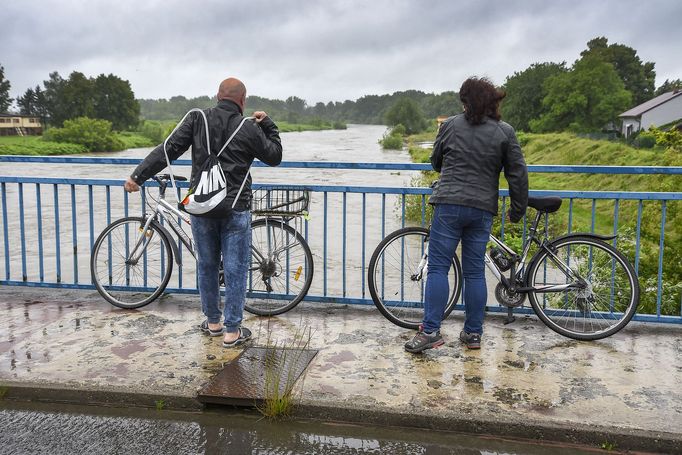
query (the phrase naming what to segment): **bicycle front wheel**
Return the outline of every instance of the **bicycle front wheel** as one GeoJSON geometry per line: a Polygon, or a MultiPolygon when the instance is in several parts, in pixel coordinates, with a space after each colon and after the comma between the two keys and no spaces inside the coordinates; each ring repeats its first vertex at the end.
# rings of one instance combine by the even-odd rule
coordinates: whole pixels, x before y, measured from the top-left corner
{"type": "Polygon", "coordinates": [[[527,283],[536,290],[529,293],[530,302],[536,314],[550,328],[560,334],[578,340],[594,340],[608,337],[623,328],[634,316],[639,300],[639,286],[635,271],[625,256],[609,244],[592,237],[575,235],[551,243],[547,249],[540,250],[529,266],[527,283]],[[557,287],[566,287],[561,291],[556,291],[557,287]]]}
{"type": "MultiPolygon", "coordinates": [[[[422,261],[428,251],[429,230],[421,227],[407,227],[391,233],[379,243],[370,260],[368,271],[369,291],[376,306],[385,317],[398,326],[410,329],[418,329],[423,320],[425,287],[427,274],[426,262],[422,261]]],[[[443,320],[451,313],[459,297],[461,289],[461,265],[456,255],[452,260],[452,266],[449,272],[448,279],[450,290],[444,313],[443,320]]]]}
{"type": "Polygon", "coordinates": [[[302,235],[284,221],[276,219],[258,219],[252,223],[252,259],[247,284],[247,297],[245,308],[248,312],[258,315],[269,316],[283,313],[295,307],[306,295],[312,282],[314,268],[311,250],[302,235]]]}
{"type": "Polygon", "coordinates": [[[127,217],[115,221],[105,228],[94,244],[90,264],[93,283],[104,299],[117,307],[129,309],[142,307],[156,299],[164,290],[171,276],[173,256],[169,241],[159,227],[154,222],[143,232],[146,220],[141,217],[127,217]]]}

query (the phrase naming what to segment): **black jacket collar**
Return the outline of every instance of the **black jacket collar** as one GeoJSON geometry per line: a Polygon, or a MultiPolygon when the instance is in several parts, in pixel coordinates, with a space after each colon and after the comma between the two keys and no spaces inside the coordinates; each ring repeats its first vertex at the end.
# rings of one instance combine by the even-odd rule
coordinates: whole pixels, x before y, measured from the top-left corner
{"type": "Polygon", "coordinates": [[[238,112],[239,114],[243,114],[242,110],[238,104],[230,100],[219,100],[217,104],[217,107],[225,110],[238,112]]]}

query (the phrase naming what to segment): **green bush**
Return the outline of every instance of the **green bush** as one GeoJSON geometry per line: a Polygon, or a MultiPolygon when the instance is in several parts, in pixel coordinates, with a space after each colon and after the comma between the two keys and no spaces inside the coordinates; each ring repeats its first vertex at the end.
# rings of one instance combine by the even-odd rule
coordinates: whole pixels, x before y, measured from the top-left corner
{"type": "Polygon", "coordinates": [[[116,134],[117,138],[122,141],[126,149],[146,147],[151,147],[156,145],[158,143],[153,141],[149,138],[137,132],[121,132],[116,134]]]}
{"type": "Polygon", "coordinates": [[[643,132],[638,135],[636,141],[636,145],[640,148],[649,149],[653,148],[656,144],[656,137],[653,133],[649,132],[643,132]]]}
{"type": "Polygon", "coordinates": [[[91,119],[87,117],[81,117],[71,120],[65,120],[63,128],[52,128],[46,131],[43,137],[43,140],[64,143],[80,144],[85,147],[89,152],[108,151],[116,151],[125,149],[125,145],[111,130],[111,122],[105,120],[91,119]]]}
{"type": "Polygon", "coordinates": [[[396,124],[391,130],[391,135],[398,135],[403,136],[406,134],[406,130],[405,126],[401,124],[396,124]]]}
{"type": "Polygon", "coordinates": [[[160,122],[156,121],[145,120],[142,124],[139,132],[142,136],[146,137],[151,140],[155,144],[159,144],[164,141],[167,135],[166,132],[168,125],[165,125],[160,122]]]}
{"type": "Polygon", "coordinates": [[[401,150],[403,146],[403,140],[402,136],[398,135],[390,134],[385,134],[382,139],[379,140],[379,142],[384,149],[401,150]]]}
{"type": "MultiPolygon", "coordinates": [[[[664,147],[673,149],[678,151],[682,151],[682,132],[681,132],[675,128],[665,131],[658,128],[652,126],[647,133],[654,135],[656,140],[656,145],[664,147]]],[[[639,135],[641,137],[645,132],[639,135]]]]}

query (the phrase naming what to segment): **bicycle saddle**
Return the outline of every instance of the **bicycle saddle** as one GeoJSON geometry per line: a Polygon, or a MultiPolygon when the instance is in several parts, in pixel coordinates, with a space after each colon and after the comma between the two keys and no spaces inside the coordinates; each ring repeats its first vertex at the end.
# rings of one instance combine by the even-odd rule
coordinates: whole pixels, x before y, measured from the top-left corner
{"type": "Polygon", "coordinates": [[[529,206],[541,212],[550,213],[556,212],[560,207],[562,203],[562,199],[559,197],[528,197],[528,206],[529,206]]]}

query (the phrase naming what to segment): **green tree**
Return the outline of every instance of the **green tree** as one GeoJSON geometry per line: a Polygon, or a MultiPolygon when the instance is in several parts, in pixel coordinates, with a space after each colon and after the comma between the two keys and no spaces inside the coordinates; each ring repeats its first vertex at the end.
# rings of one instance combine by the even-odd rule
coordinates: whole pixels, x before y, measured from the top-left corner
{"type": "Polygon", "coordinates": [[[428,124],[420,107],[415,101],[407,97],[402,97],[395,102],[386,113],[385,120],[389,126],[394,126],[401,124],[405,127],[407,134],[414,134],[425,130],[428,124]]]}
{"type": "Polygon", "coordinates": [[[610,122],[615,122],[619,113],[625,110],[631,105],[632,97],[631,93],[626,90],[623,83],[612,65],[594,57],[584,57],[576,62],[571,71],[558,74],[547,79],[543,87],[547,94],[542,101],[545,112],[539,119],[530,121],[531,130],[535,132],[559,131],[568,129],[577,132],[587,132],[600,131],[610,122]]]}
{"type": "Polygon", "coordinates": [[[569,71],[565,66],[565,62],[559,63],[546,62],[533,64],[521,72],[516,72],[507,78],[504,85],[506,96],[501,105],[501,112],[503,119],[521,131],[530,131],[530,121],[540,117],[544,109],[542,102],[546,92],[542,89],[546,80],[553,76],[569,71]]]}
{"type": "Polygon", "coordinates": [[[591,40],[587,43],[587,49],[580,53],[582,58],[595,57],[605,62],[612,64],[623,82],[625,87],[632,95],[632,104],[637,105],[653,98],[655,89],[655,76],[654,63],[650,62],[642,62],[635,49],[621,44],[608,44],[608,39],[604,37],[598,37],[591,40]]]}
{"type": "Polygon", "coordinates": [[[43,125],[45,125],[49,114],[47,100],[44,92],[38,84],[33,91],[34,103],[34,115],[39,116],[43,125]]]}
{"type": "Polygon", "coordinates": [[[122,79],[112,74],[107,75],[101,74],[94,80],[93,95],[93,108],[95,118],[111,121],[113,129],[118,130],[122,130],[131,129],[137,126],[139,122],[140,106],[136,99],[128,81],[122,79]]]}
{"type": "Polygon", "coordinates": [[[87,117],[91,118],[95,117],[94,102],[94,85],[92,79],[88,78],[82,73],[74,71],[70,75],[64,86],[61,101],[66,116],[61,121],[81,117],[87,117]]]}
{"type": "Polygon", "coordinates": [[[682,80],[680,79],[670,80],[666,79],[664,83],[659,87],[655,91],[654,95],[657,96],[676,90],[682,90],[682,80]]]}
{"type": "Polygon", "coordinates": [[[306,104],[305,100],[295,96],[289,96],[285,101],[286,107],[289,111],[300,115],[304,114],[306,108],[306,104]]]}
{"type": "Polygon", "coordinates": [[[62,102],[64,90],[67,82],[56,71],[49,74],[49,79],[44,81],[43,84],[45,88],[44,93],[48,122],[52,125],[61,126],[64,120],[69,118],[66,106],[62,102]]]}
{"type": "Polygon", "coordinates": [[[34,91],[31,87],[21,96],[17,97],[16,101],[19,108],[20,114],[25,115],[36,115],[37,113],[36,99],[34,91]]]}
{"type": "Polygon", "coordinates": [[[461,112],[462,112],[462,105],[457,93],[453,91],[447,91],[440,94],[430,94],[422,98],[421,106],[426,117],[430,119],[434,119],[439,116],[444,115],[449,117],[461,112]]]}
{"type": "Polygon", "coordinates": [[[9,97],[9,92],[11,85],[9,81],[5,79],[4,74],[4,67],[0,64],[0,112],[7,112],[8,109],[12,102],[12,98],[9,97]]]}

